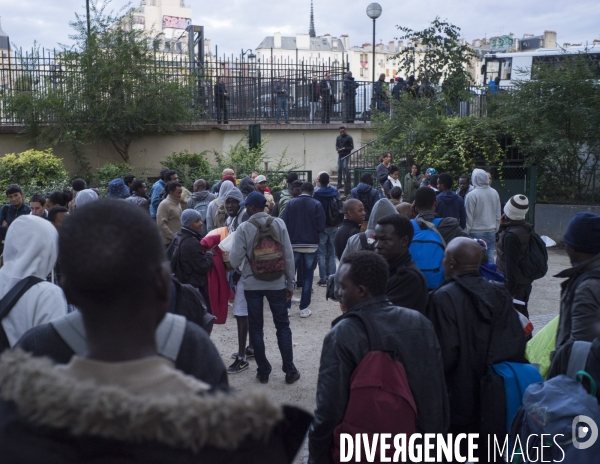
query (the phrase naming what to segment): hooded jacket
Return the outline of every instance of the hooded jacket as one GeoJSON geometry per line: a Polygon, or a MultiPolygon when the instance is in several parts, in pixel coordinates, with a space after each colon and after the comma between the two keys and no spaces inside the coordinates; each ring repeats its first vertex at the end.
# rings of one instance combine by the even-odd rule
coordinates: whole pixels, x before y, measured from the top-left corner
{"type": "Polygon", "coordinates": [[[228,464],[291,463],[302,444],[311,419],[311,415],[294,407],[278,406],[271,402],[265,393],[245,391],[240,395],[202,393],[133,394],[125,387],[102,383],[92,378],[83,382],[63,374],[60,368],[44,358],[33,358],[20,351],[7,353],[0,358],[0,451],[3,461],[15,464],[93,462],[99,464],[121,463],[158,464],[190,464],[199,462],[228,464]]]}
{"type": "Polygon", "coordinates": [[[31,328],[48,322],[67,313],[67,303],[63,292],[61,288],[45,280],[50,274],[56,262],[58,254],[58,233],[55,227],[47,220],[31,215],[17,217],[7,232],[4,249],[4,265],[0,270],[0,297],[5,296],[18,282],[27,277],[34,276],[44,280],[33,286],[20,298],[11,311],[1,322],[11,347],[15,345],[21,336],[31,328]]]}
{"type": "Polygon", "coordinates": [[[365,211],[365,220],[368,221],[370,217],[372,211],[375,204],[379,199],[379,194],[371,185],[361,182],[357,186],[351,190],[351,198],[358,199],[363,203],[365,211]]]}
{"type": "Polygon", "coordinates": [[[244,199],[245,198],[251,193],[255,190],[255,186],[254,182],[251,177],[247,176],[243,178],[242,178],[239,184],[239,189],[243,195],[244,199]]]}
{"type": "MultiPolygon", "coordinates": [[[[448,426],[448,400],[445,389],[442,361],[442,356],[433,326],[423,315],[409,309],[393,305],[386,297],[380,296],[363,301],[348,310],[352,312],[365,312],[369,314],[375,330],[381,334],[383,343],[389,350],[401,353],[408,383],[417,407],[417,425],[419,433],[445,433],[448,426]]],[[[360,321],[342,316],[333,322],[331,331],[326,335],[323,345],[318,379],[315,418],[309,430],[309,450],[311,463],[332,463],[331,452],[334,428],[342,421],[349,401],[351,380],[353,372],[369,351],[369,343],[366,331],[360,321]]]]}
{"type": "Polygon", "coordinates": [[[326,217],[327,217],[327,212],[329,209],[329,205],[332,198],[336,198],[339,194],[338,190],[330,185],[325,186],[327,187],[321,187],[315,190],[313,194],[313,198],[319,201],[321,204],[326,217]]]}
{"type": "Polygon", "coordinates": [[[436,211],[437,216],[441,218],[447,218],[449,217],[457,219],[461,228],[465,230],[466,224],[466,211],[463,199],[458,195],[451,191],[447,190],[438,194],[436,197],[437,202],[436,211]]]}
{"type": "Polygon", "coordinates": [[[160,197],[161,192],[165,189],[166,184],[163,179],[159,179],[158,181],[154,183],[152,187],[149,195],[151,200],[150,207],[150,213],[151,217],[156,218],[157,210],[161,202],[160,197]]]}
{"type": "MultiPolygon", "coordinates": [[[[446,243],[446,245],[455,238],[460,237],[468,237],[468,235],[463,231],[459,225],[458,221],[454,218],[450,217],[446,217],[441,220],[438,225],[437,228],[440,234],[446,243]]],[[[432,223],[437,216],[437,215],[434,211],[426,211],[420,214],[416,217],[432,223]]]]}
{"type": "Polygon", "coordinates": [[[78,193],[75,199],[75,208],[84,206],[84,205],[94,201],[98,200],[98,194],[91,189],[84,189],[78,193]]]}
{"type": "Polygon", "coordinates": [[[143,208],[148,211],[149,209],[150,204],[150,200],[148,196],[139,195],[136,191],[131,196],[125,199],[125,201],[135,204],[143,208]]]}
{"type": "Polygon", "coordinates": [[[497,191],[489,186],[489,179],[486,171],[479,169],[474,169],[472,175],[472,183],[475,188],[466,196],[465,205],[467,215],[467,219],[465,233],[486,232],[496,232],[500,226],[501,212],[501,203],[497,191]]]}
{"type": "Polygon", "coordinates": [[[187,209],[194,209],[197,204],[201,202],[210,202],[214,200],[217,196],[211,193],[207,190],[202,190],[204,191],[193,192],[190,199],[188,200],[187,205],[187,209]]]}
{"type": "Polygon", "coordinates": [[[501,224],[498,239],[496,245],[496,250],[497,254],[496,261],[497,269],[499,273],[504,275],[507,289],[512,296],[521,300],[521,288],[531,288],[533,280],[523,275],[521,270],[519,264],[525,255],[529,246],[531,234],[534,227],[523,220],[519,221],[511,221],[501,224]]]}
{"type": "Polygon", "coordinates": [[[524,362],[526,340],[517,314],[512,307],[512,299],[502,284],[487,281],[476,272],[449,278],[430,294],[426,315],[433,324],[440,343],[450,406],[450,425],[478,425],[480,421],[480,383],[487,370],[488,363],[507,361],[524,362]]]}
{"type": "Polygon", "coordinates": [[[216,228],[215,220],[215,216],[220,205],[224,205],[226,199],[226,195],[235,187],[231,181],[224,181],[221,186],[218,192],[218,197],[213,200],[209,205],[207,209],[206,224],[206,230],[209,232],[215,228],[216,228]]]}

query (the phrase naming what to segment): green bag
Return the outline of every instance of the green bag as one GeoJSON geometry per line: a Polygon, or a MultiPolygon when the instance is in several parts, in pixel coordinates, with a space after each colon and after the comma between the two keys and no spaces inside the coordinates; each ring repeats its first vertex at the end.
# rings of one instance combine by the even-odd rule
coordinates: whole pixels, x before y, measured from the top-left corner
{"type": "Polygon", "coordinates": [[[530,363],[537,366],[541,375],[545,379],[551,363],[550,360],[550,355],[555,348],[557,331],[559,320],[559,316],[557,316],[551,321],[532,338],[527,344],[525,356],[530,363]]]}

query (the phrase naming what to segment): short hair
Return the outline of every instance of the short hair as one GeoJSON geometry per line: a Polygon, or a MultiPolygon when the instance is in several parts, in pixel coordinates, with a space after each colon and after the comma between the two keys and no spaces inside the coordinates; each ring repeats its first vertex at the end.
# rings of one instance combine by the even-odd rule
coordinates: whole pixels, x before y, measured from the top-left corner
{"type": "Polygon", "coordinates": [[[303,183],[303,182],[299,180],[294,180],[291,185],[291,189],[300,188],[302,187],[303,183]]]}
{"type": "Polygon", "coordinates": [[[362,174],[360,178],[360,182],[371,185],[373,185],[373,181],[374,181],[372,173],[366,172],[362,174]]]}
{"type": "Polygon", "coordinates": [[[318,180],[320,184],[328,185],[330,181],[330,177],[328,173],[327,172],[323,172],[319,175],[318,180]]]}
{"type": "Polygon", "coordinates": [[[6,191],[6,195],[8,196],[14,194],[14,193],[18,193],[23,194],[23,192],[21,188],[18,184],[13,184],[9,185],[6,191]]]}
{"type": "Polygon", "coordinates": [[[65,194],[61,191],[55,191],[46,197],[55,205],[64,206],[69,202],[65,199],[65,194]]]}
{"type": "Polygon", "coordinates": [[[59,214],[64,213],[68,213],[68,209],[66,207],[62,206],[56,206],[52,208],[51,208],[48,213],[48,220],[52,223],[54,224],[56,220],[56,216],[59,214]]]}
{"type": "Polygon", "coordinates": [[[167,193],[171,193],[175,191],[178,188],[183,186],[178,182],[168,182],[166,185],[165,190],[167,193]]]}
{"type": "MultiPolygon", "coordinates": [[[[412,242],[414,234],[414,228],[412,222],[406,217],[399,214],[392,214],[382,218],[378,220],[377,225],[389,225],[393,226],[395,235],[399,238],[408,237],[408,247],[412,242]]],[[[428,189],[432,191],[434,190],[428,189]]]]}
{"type": "Polygon", "coordinates": [[[430,185],[431,185],[436,188],[438,183],[439,175],[435,174],[431,176],[430,181],[430,185]]]}
{"type": "Polygon", "coordinates": [[[389,278],[389,266],[385,259],[377,253],[370,251],[362,250],[345,255],[341,265],[346,265],[350,266],[349,277],[356,286],[362,285],[369,289],[373,297],[385,295],[387,283],[389,278]]]}
{"type": "Polygon", "coordinates": [[[73,299],[73,303],[83,308],[87,302],[107,304],[115,299],[137,299],[147,292],[149,287],[154,285],[154,278],[159,271],[165,259],[164,247],[156,224],[144,210],[129,202],[100,199],[76,210],[63,225],[59,234],[59,258],[61,265],[63,287],[73,299]]]}
{"type": "Polygon", "coordinates": [[[298,174],[295,172],[289,172],[286,177],[286,180],[288,184],[290,184],[297,180],[298,180],[298,174]]]}
{"type": "Polygon", "coordinates": [[[399,199],[402,197],[403,191],[400,187],[396,186],[390,190],[390,197],[394,199],[399,199]]]}
{"type": "Polygon", "coordinates": [[[157,176],[161,179],[163,179],[166,172],[170,171],[171,169],[167,167],[163,167],[159,172],[159,176],[157,176]]]}
{"type": "Polygon", "coordinates": [[[460,176],[459,177],[459,182],[461,178],[462,179],[466,179],[467,181],[471,180],[468,178],[470,177],[466,175],[462,175],[460,176]]]}
{"type": "Polygon", "coordinates": [[[438,185],[444,185],[445,188],[449,190],[452,189],[453,181],[453,179],[451,175],[447,173],[441,173],[438,177],[438,185]]]}
{"type": "Polygon", "coordinates": [[[44,195],[40,194],[34,194],[30,199],[30,203],[32,202],[36,202],[40,203],[41,206],[44,206],[46,201],[46,197],[44,195]]]}
{"type": "Polygon", "coordinates": [[[134,181],[135,178],[136,180],[136,176],[132,174],[128,174],[123,177],[123,180],[126,185],[134,181]]]}
{"type": "Polygon", "coordinates": [[[421,187],[415,191],[414,201],[415,207],[419,209],[431,209],[436,201],[436,191],[428,187],[421,187]]]}
{"type": "Polygon", "coordinates": [[[172,176],[177,174],[177,172],[173,170],[169,170],[165,172],[162,178],[164,182],[169,182],[172,176]]]}
{"type": "Polygon", "coordinates": [[[314,188],[313,184],[309,182],[306,182],[301,185],[301,192],[304,193],[308,193],[312,195],[313,191],[314,193],[314,188]]]}
{"type": "Polygon", "coordinates": [[[340,126],[339,129],[340,130],[344,129],[345,131],[346,129],[346,127],[344,126],[340,126]]]}
{"type": "Polygon", "coordinates": [[[131,188],[131,192],[136,191],[142,187],[145,183],[145,181],[143,180],[135,180],[132,185],[131,188]]]}
{"type": "Polygon", "coordinates": [[[80,178],[79,178],[72,181],[72,186],[73,190],[78,192],[87,189],[87,184],[85,180],[80,178]]]}
{"type": "Polygon", "coordinates": [[[388,170],[388,171],[390,175],[394,172],[398,172],[399,171],[399,167],[396,165],[391,164],[388,170]]]}

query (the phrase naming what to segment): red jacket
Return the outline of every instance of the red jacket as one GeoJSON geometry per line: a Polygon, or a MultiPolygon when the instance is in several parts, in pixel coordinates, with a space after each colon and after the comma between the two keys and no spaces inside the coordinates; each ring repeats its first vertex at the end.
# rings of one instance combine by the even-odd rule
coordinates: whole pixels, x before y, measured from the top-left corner
{"type": "Polygon", "coordinates": [[[207,273],[208,293],[212,312],[215,317],[214,324],[225,324],[228,311],[228,302],[234,295],[228,281],[227,276],[222,258],[222,252],[217,245],[220,243],[220,237],[217,235],[209,235],[202,239],[201,243],[204,249],[208,250],[214,247],[213,268],[207,273]]]}

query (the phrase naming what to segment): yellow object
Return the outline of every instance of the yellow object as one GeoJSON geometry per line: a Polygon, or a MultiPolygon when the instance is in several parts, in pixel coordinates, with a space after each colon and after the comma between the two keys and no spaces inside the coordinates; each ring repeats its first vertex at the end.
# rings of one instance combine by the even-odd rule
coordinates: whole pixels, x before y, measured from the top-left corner
{"type": "Polygon", "coordinates": [[[525,356],[529,362],[538,366],[541,375],[545,379],[550,366],[550,355],[555,348],[556,342],[556,337],[559,320],[559,316],[557,316],[537,333],[527,344],[525,356]]]}

